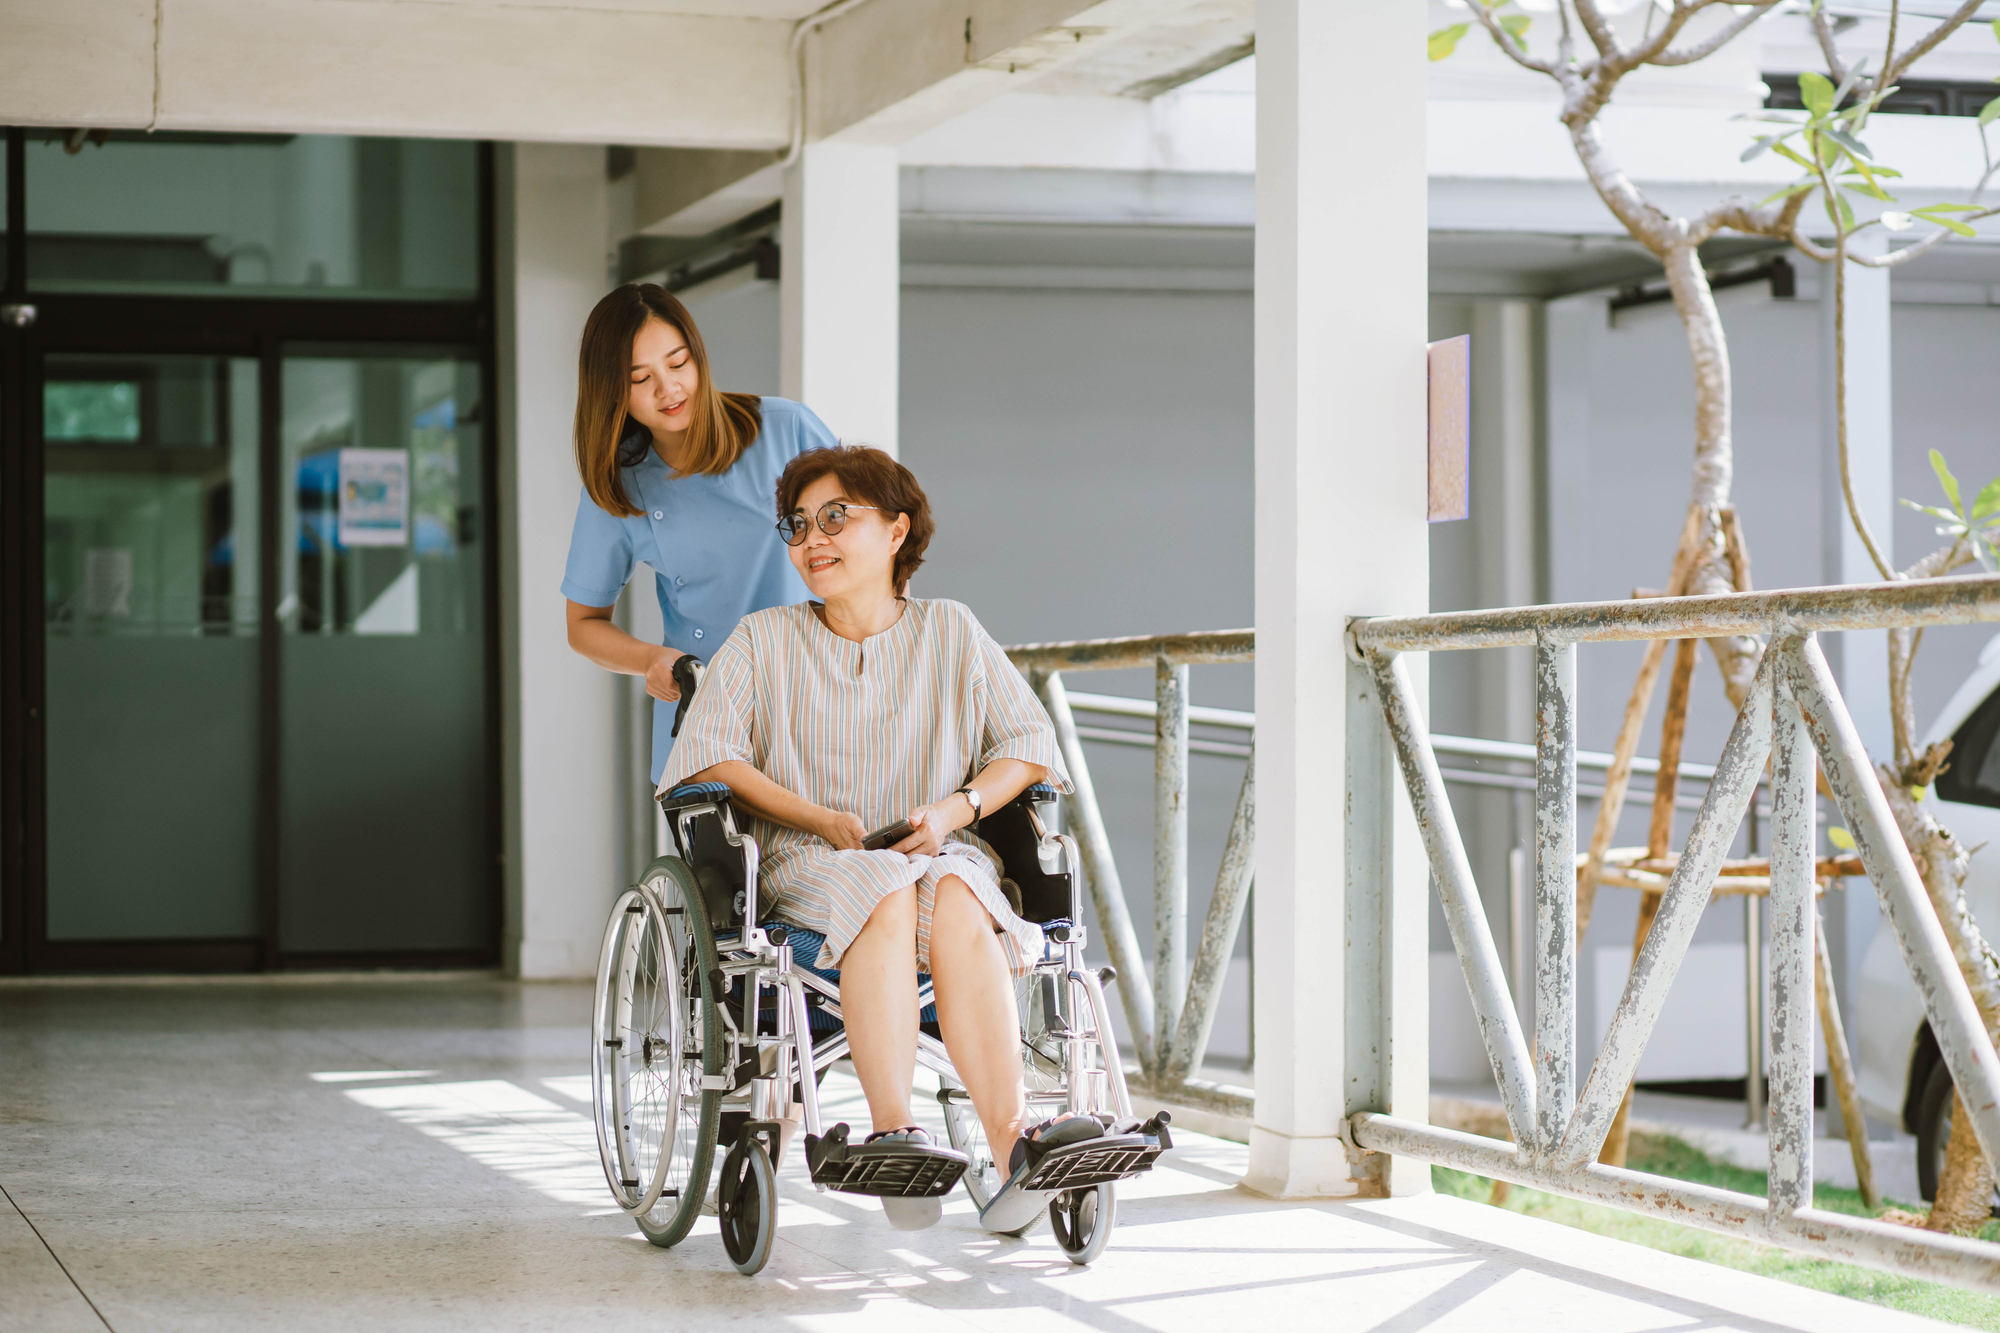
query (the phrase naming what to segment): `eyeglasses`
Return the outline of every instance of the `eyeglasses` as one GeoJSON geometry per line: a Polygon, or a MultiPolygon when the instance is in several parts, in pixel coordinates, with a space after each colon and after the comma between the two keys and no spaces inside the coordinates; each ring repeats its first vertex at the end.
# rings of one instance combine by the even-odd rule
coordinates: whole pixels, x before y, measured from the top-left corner
{"type": "MultiPolygon", "coordinates": [[[[828,502],[818,510],[816,521],[821,531],[830,536],[839,534],[846,525],[848,513],[853,510],[879,511],[881,507],[849,504],[844,502],[828,502]]],[[[796,512],[779,520],[775,526],[788,545],[795,546],[803,543],[809,531],[810,524],[803,512],[796,512]]]]}

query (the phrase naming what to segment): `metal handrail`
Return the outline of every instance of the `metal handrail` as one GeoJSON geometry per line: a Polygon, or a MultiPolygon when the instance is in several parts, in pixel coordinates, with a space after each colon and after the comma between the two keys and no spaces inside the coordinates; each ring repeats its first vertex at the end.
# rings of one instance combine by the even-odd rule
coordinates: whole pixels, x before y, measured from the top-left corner
{"type": "MultiPolygon", "coordinates": [[[[2000,1291],[2000,1246],[1813,1210],[1813,1032],[1817,938],[1814,771],[1822,771],[1921,995],[1930,1026],[1989,1163],[2000,1153],[2000,1062],[1872,766],[1814,637],[1814,632],[2000,620],[2000,578],[1985,576],[1838,588],[1361,620],[1350,623],[1350,697],[1372,697],[1383,726],[1349,725],[1349,773],[1379,772],[1385,744],[1401,772],[1510,1124],[1513,1143],[1460,1133],[1381,1112],[1378,1092],[1346,1107],[1353,1144],[1831,1257],[2000,1291]],[[1769,643],[1587,1078],[1576,1085],[1576,644],[1589,641],[1718,637],[1769,634],[1769,643]],[[1769,887],[1774,1022],[1768,1131],[1771,1168],[1766,1199],[1596,1163],[1768,760],[1773,801],[1769,887]],[[1536,719],[1534,1026],[1531,1046],[1500,963],[1401,652],[1529,645],[1535,647],[1536,719]]],[[[1386,921],[1392,885],[1378,848],[1348,863],[1349,920],[1386,921]]],[[[1379,837],[1395,820],[1389,791],[1364,780],[1348,790],[1349,845],[1379,837]]],[[[1382,1021],[1384,1039],[1359,1045],[1372,1053],[1389,1048],[1378,976],[1348,996],[1348,1022],[1382,1021]]],[[[1348,939],[1349,956],[1378,956],[1387,940],[1348,939]]],[[[1350,1068],[1348,1086],[1381,1090],[1386,1080],[1350,1068]]]]}
{"type": "Polygon", "coordinates": [[[1078,844],[1107,951],[1122,980],[1117,990],[1131,1031],[1142,1084],[1155,1093],[1168,1093],[1237,1114],[1249,1114],[1249,1099],[1190,1079],[1207,1049],[1222,983],[1248,898],[1254,853],[1254,746],[1190,738],[1189,724],[1253,730],[1253,715],[1189,705],[1188,666],[1254,661],[1255,631],[1235,630],[1022,645],[1005,650],[1012,662],[1026,673],[1050,714],[1072,783],[1071,830],[1078,844]],[[1154,947],[1150,963],[1142,959],[1082,746],[1084,739],[1127,744],[1150,743],[1135,732],[1077,726],[1077,710],[1151,718],[1155,759],[1154,947]],[[1191,966],[1187,954],[1187,831],[1189,754],[1204,752],[1243,758],[1247,764],[1203,932],[1191,966]],[[1155,669],[1155,699],[1150,702],[1100,695],[1070,696],[1061,674],[1068,671],[1127,669],[1150,665],[1155,669]]]}
{"type": "Polygon", "coordinates": [[[1193,665],[1252,662],[1255,656],[1255,630],[1243,629],[1150,636],[1137,636],[1019,645],[1005,650],[1010,660],[1024,672],[1057,672],[1067,670],[1105,670],[1153,667],[1160,660],[1175,668],[1193,665]]]}
{"type": "Polygon", "coordinates": [[[1349,629],[1355,651],[1423,651],[1532,646],[1551,639],[1565,644],[1774,634],[1785,637],[1844,630],[1913,627],[2000,620],[2000,576],[1976,575],[1901,582],[1545,606],[1354,620],[1349,629]]]}

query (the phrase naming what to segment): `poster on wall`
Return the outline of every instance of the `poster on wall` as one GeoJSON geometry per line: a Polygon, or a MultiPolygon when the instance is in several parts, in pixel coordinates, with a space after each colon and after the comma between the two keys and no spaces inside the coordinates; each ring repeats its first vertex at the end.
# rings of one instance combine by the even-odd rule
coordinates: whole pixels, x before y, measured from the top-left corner
{"type": "Polygon", "coordinates": [[[338,473],[338,542],[344,546],[408,546],[409,540],[410,491],[408,454],[405,450],[346,448],[339,450],[338,473]]]}

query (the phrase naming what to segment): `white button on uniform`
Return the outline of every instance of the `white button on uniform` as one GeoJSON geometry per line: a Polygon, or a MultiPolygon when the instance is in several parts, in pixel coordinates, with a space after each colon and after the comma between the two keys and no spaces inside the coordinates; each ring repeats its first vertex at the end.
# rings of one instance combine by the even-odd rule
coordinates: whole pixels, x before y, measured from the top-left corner
{"type": "Polygon", "coordinates": [[[700,639],[704,637],[704,632],[701,628],[694,629],[694,636],[696,639],[700,639]]]}
{"type": "Polygon", "coordinates": [[[663,520],[663,511],[654,511],[652,516],[654,520],[663,520]]]}
{"type": "Polygon", "coordinates": [[[684,585],[686,581],[684,576],[682,577],[677,577],[675,581],[677,585],[684,585]]]}

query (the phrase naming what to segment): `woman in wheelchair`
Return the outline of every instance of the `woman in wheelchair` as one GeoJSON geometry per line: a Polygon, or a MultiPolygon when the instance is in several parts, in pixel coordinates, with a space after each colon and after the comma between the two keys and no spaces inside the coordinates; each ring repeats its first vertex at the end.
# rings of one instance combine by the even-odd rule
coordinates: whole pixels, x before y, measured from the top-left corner
{"type": "MultiPolygon", "coordinates": [[[[926,496],[911,473],[879,449],[840,446],[807,452],[790,461],[776,485],[779,525],[794,565],[817,600],[747,615],[709,664],[665,773],[661,792],[692,782],[724,783],[761,849],[760,896],[772,917],[825,936],[815,966],[840,969],[839,998],[854,1068],[869,1104],[873,1151],[933,1158],[956,1179],[966,1161],[915,1125],[910,1102],[919,1031],[918,973],[931,975],[940,1035],[1007,1179],[981,1214],[989,1226],[1013,1232],[1047,1205],[1047,1194],[1010,1200],[1044,1157],[1106,1133],[1093,1116],[1060,1117],[1026,1129],[1021,1034],[1014,983],[1044,955],[1043,931],[1021,916],[987,853],[965,832],[1036,782],[1069,789],[1052,726],[1024,681],[965,606],[904,595],[935,528],[926,496]],[[863,847],[870,829],[898,823],[877,851],[863,847]]],[[[928,1226],[942,1211],[934,1196],[883,1199],[890,1221],[900,1227],[928,1226]]]]}

